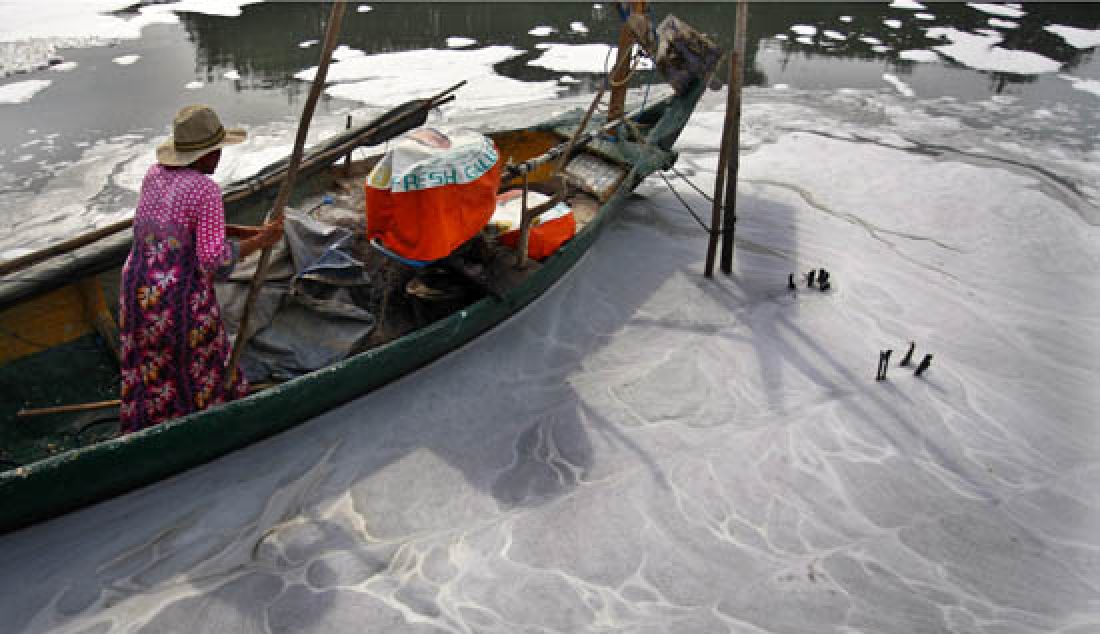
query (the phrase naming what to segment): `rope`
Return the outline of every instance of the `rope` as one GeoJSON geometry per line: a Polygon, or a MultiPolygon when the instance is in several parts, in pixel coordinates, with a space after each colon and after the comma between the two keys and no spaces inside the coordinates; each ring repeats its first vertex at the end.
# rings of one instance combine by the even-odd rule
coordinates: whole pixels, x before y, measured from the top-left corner
{"type": "Polygon", "coordinates": [[[676,175],[687,183],[698,193],[702,196],[709,202],[713,204],[713,198],[702,190],[683,174],[672,165],[672,170],[676,175]]]}
{"type": "Polygon", "coordinates": [[[713,230],[705,224],[703,220],[697,215],[691,207],[680,195],[672,185],[663,172],[657,172],[665,182],[669,189],[705,232],[710,235],[715,235],[721,233],[721,229],[717,230],[713,230]]]}

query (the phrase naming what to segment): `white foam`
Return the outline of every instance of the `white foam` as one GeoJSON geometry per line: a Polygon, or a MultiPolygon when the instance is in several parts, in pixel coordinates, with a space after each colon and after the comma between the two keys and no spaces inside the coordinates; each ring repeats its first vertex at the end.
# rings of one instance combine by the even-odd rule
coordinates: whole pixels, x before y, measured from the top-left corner
{"type": "Polygon", "coordinates": [[[989,25],[997,28],[1014,29],[1018,28],[1018,23],[1010,21],[997,18],[991,18],[987,21],[989,25]]]}
{"type": "Polygon", "coordinates": [[[303,41],[297,45],[301,48],[308,48],[315,45],[319,43],[319,40],[315,39],[303,41]]]}
{"type": "Polygon", "coordinates": [[[922,4],[913,0],[894,0],[889,6],[893,8],[912,10],[924,10],[926,7],[922,4]]]}
{"type": "Polygon", "coordinates": [[[1079,49],[1085,49],[1100,46],[1100,30],[1092,30],[1060,25],[1049,25],[1044,27],[1045,30],[1060,37],[1069,45],[1079,49]]]}
{"type": "Polygon", "coordinates": [[[800,35],[807,36],[815,35],[818,31],[817,27],[810,25],[797,24],[791,26],[790,30],[800,35]]]}
{"type": "Polygon", "coordinates": [[[588,28],[583,22],[575,21],[570,23],[570,29],[572,32],[584,34],[589,32],[588,28]]]}
{"type": "Polygon", "coordinates": [[[0,26],[0,42],[19,41],[36,38],[98,38],[105,42],[116,39],[137,39],[144,27],[153,24],[178,23],[175,13],[185,12],[227,16],[240,16],[241,7],[262,0],[183,0],[169,4],[139,6],[137,16],[109,14],[135,5],[131,0],[92,0],[44,2],[40,0],[4,0],[4,19],[0,26]]]}
{"type": "MultiPolygon", "coordinates": [[[[346,45],[340,45],[332,52],[332,60],[343,62],[350,59],[363,57],[367,54],[362,50],[349,47],[346,45]]],[[[330,71],[330,78],[331,76],[331,69],[330,71]]]]}
{"type": "Polygon", "coordinates": [[[927,21],[934,20],[936,16],[930,13],[917,13],[913,16],[918,19],[927,21]]]}
{"type": "MultiPolygon", "coordinates": [[[[557,81],[525,82],[497,75],[491,67],[496,64],[523,54],[522,50],[507,46],[491,46],[477,49],[429,49],[365,55],[362,51],[347,48],[342,54],[342,61],[329,67],[328,81],[333,84],[325,90],[331,96],[379,106],[390,106],[403,101],[437,92],[462,79],[469,83],[458,92],[458,99],[447,108],[455,110],[463,110],[501,106],[555,97],[560,87],[557,81]]],[[[311,81],[317,72],[315,66],[295,74],[296,79],[311,81]]]]}
{"type": "Polygon", "coordinates": [[[858,38],[862,42],[872,45],[881,45],[882,43],[880,39],[870,36],[862,36],[858,38]]]}
{"type": "Polygon", "coordinates": [[[574,84],[579,83],[579,80],[570,75],[566,74],[558,78],[558,82],[565,84],[574,84]]]}
{"type": "Polygon", "coordinates": [[[4,85],[0,85],[0,104],[15,104],[24,103],[28,101],[51,84],[51,80],[25,80],[4,85]]]}
{"type": "Polygon", "coordinates": [[[477,44],[477,40],[467,37],[451,36],[446,38],[446,45],[450,48],[461,48],[471,46],[477,44]]]}
{"type": "Polygon", "coordinates": [[[185,12],[227,17],[239,17],[242,13],[242,7],[248,5],[266,1],[264,0],[182,0],[171,4],[163,6],[162,10],[180,13],[185,12]]]}
{"type": "MultiPolygon", "coordinates": [[[[557,81],[525,82],[486,72],[469,73],[468,69],[462,68],[463,74],[437,74],[420,77],[401,74],[396,76],[332,85],[325,92],[335,97],[377,106],[391,106],[414,98],[427,96],[450,86],[460,77],[468,82],[458,93],[458,99],[447,106],[449,111],[470,111],[528,103],[534,100],[552,99],[557,95],[560,88],[557,81]]],[[[456,73],[460,68],[451,69],[456,73]]]]}
{"type": "MultiPolygon", "coordinates": [[[[597,73],[603,72],[614,65],[617,53],[617,47],[597,43],[585,44],[571,44],[543,43],[536,46],[543,51],[541,56],[528,62],[528,65],[545,68],[559,72],[579,73],[577,72],[597,73]]],[[[644,57],[638,60],[638,69],[645,70],[652,68],[652,61],[648,58],[644,57]]]]}
{"type": "Polygon", "coordinates": [[[235,69],[231,69],[223,74],[223,78],[230,80],[240,80],[241,76],[239,72],[235,69]]]}
{"type": "Polygon", "coordinates": [[[913,97],[915,93],[907,84],[902,81],[895,75],[888,73],[886,73],[881,76],[887,83],[889,83],[896,88],[898,92],[907,97],[913,97]]]}
{"type": "Polygon", "coordinates": [[[362,5],[357,6],[357,12],[360,13],[364,13],[368,12],[372,10],[372,7],[369,5],[364,5],[366,4],[362,5]]]}
{"type": "Polygon", "coordinates": [[[814,45],[815,41],[813,37],[804,35],[796,38],[795,37],[796,41],[805,45],[810,46],[814,45]]]}
{"type": "Polygon", "coordinates": [[[877,45],[871,47],[871,50],[878,53],[884,53],[893,50],[893,47],[888,45],[877,45]]]}
{"type": "Polygon", "coordinates": [[[1033,52],[1005,49],[995,46],[1004,39],[998,32],[991,32],[980,36],[948,27],[933,27],[926,30],[927,36],[931,38],[946,37],[952,44],[934,47],[937,51],[972,69],[1023,74],[1036,74],[1057,72],[1062,65],[1058,62],[1033,52]]]}
{"type": "Polygon", "coordinates": [[[120,65],[131,65],[138,61],[142,57],[137,54],[129,54],[113,58],[113,63],[120,65]]]}
{"type": "Polygon", "coordinates": [[[854,17],[846,15],[843,15],[838,18],[841,22],[848,23],[852,22],[854,17]]]}
{"type": "Polygon", "coordinates": [[[536,26],[528,31],[528,34],[538,37],[545,37],[557,31],[557,29],[553,27],[549,26],[536,26]]]}
{"type": "Polygon", "coordinates": [[[895,29],[901,28],[902,24],[901,20],[893,19],[884,19],[883,22],[884,25],[890,28],[895,29]]]}
{"type": "Polygon", "coordinates": [[[847,36],[844,34],[834,30],[825,30],[823,33],[824,36],[830,39],[837,40],[846,40],[847,36]]]}
{"type": "Polygon", "coordinates": [[[1100,97],[1100,80],[1092,79],[1085,79],[1069,75],[1062,74],[1058,76],[1072,83],[1071,84],[1074,89],[1089,93],[1100,97]]]}
{"type": "Polygon", "coordinates": [[[788,35],[784,33],[779,33],[781,34],[777,34],[773,37],[778,40],[785,41],[789,39],[788,35]]]}
{"type": "Polygon", "coordinates": [[[934,51],[923,49],[911,49],[907,50],[899,51],[899,58],[911,61],[922,62],[935,62],[940,60],[939,55],[934,51]]]}
{"type": "Polygon", "coordinates": [[[986,3],[971,3],[966,4],[972,8],[985,13],[997,16],[1017,19],[1026,15],[1026,12],[1018,8],[1005,5],[986,3]]]}
{"type": "Polygon", "coordinates": [[[186,12],[232,16],[241,15],[240,6],[261,0],[186,0],[169,4],[142,5],[137,7],[137,15],[112,13],[138,4],[129,0],[4,0],[2,7],[3,18],[0,22],[0,43],[11,43],[0,62],[0,70],[7,72],[31,70],[47,64],[59,48],[82,48],[107,45],[121,39],[137,39],[145,27],[154,24],[174,24],[180,22],[177,13],[186,12]]]}
{"type": "Polygon", "coordinates": [[[51,71],[63,72],[67,72],[73,70],[78,67],[78,62],[69,61],[53,65],[50,68],[51,71]]]}
{"type": "MultiPolygon", "coordinates": [[[[491,66],[523,54],[522,50],[509,46],[498,45],[470,50],[426,49],[373,54],[367,55],[356,49],[339,47],[333,57],[341,60],[339,64],[330,65],[326,79],[330,83],[422,74],[425,78],[446,77],[458,81],[468,73],[478,73],[491,72],[491,66]]],[[[293,76],[299,80],[312,81],[316,73],[317,66],[298,72],[293,76]]]]}
{"type": "Polygon", "coordinates": [[[202,81],[194,80],[189,82],[185,85],[185,89],[190,90],[196,90],[201,88],[205,85],[202,81]]]}

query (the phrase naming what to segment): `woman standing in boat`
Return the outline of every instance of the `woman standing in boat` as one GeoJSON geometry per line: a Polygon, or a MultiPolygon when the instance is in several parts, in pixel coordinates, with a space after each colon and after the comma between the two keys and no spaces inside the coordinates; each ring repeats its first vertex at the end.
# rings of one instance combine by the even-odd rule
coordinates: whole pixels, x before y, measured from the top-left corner
{"type": "Polygon", "coordinates": [[[126,434],[247,394],[247,382],[238,370],[232,387],[224,387],[230,349],[214,291],[214,279],[226,279],[238,259],[278,241],[282,235],[281,222],[259,228],[229,227],[229,234],[244,240],[228,241],[221,191],[211,177],[220,161],[221,147],[244,141],[244,130],[224,128],[213,110],[205,106],[186,106],[174,118],[173,135],[157,149],[157,161],[145,174],[133,223],[134,243],[122,273],[119,317],[121,350],[121,427],[126,434]]]}

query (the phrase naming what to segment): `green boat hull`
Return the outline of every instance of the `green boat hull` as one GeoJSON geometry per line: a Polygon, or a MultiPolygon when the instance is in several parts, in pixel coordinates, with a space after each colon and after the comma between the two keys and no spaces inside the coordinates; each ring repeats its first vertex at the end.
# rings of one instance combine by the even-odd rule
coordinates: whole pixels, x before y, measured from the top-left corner
{"type": "Polygon", "coordinates": [[[702,83],[686,94],[670,98],[641,113],[654,119],[645,144],[617,143],[604,149],[628,161],[632,168],[623,183],[584,229],[501,299],[485,298],[452,315],[391,342],[244,399],[199,412],[135,433],[60,454],[0,474],[0,532],[7,532],[143,486],[218,457],[310,419],[388,383],[460,347],[522,309],[562,278],[590,247],[616,209],[622,206],[635,187],[654,170],[670,167],[676,156],[670,149],[691,114],[703,90],[702,83]]]}

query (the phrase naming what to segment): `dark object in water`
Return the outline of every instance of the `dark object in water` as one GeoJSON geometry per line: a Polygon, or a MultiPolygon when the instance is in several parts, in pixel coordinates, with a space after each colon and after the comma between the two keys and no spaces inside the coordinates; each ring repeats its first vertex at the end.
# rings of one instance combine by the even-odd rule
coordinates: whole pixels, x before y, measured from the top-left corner
{"type": "Polygon", "coordinates": [[[892,348],[887,350],[880,351],[878,370],[876,377],[877,381],[885,380],[888,366],[889,358],[892,352],[892,348]]]}
{"type": "Polygon", "coordinates": [[[908,351],[900,362],[900,366],[904,367],[909,365],[913,354],[915,349],[915,342],[910,342],[908,351]]]}
{"type": "Polygon", "coordinates": [[[831,289],[831,284],[827,281],[824,283],[819,287],[821,292],[825,292],[831,289]]]}
{"type": "Polygon", "coordinates": [[[829,279],[830,275],[827,269],[821,268],[818,273],[817,281],[820,287],[824,290],[824,286],[828,284],[829,279]]]}
{"type": "Polygon", "coordinates": [[[921,376],[923,372],[927,370],[931,364],[933,356],[932,354],[926,354],[917,367],[915,371],[915,376],[921,376]]]}
{"type": "Polygon", "coordinates": [[[814,285],[816,272],[815,270],[811,270],[807,275],[807,287],[811,287],[814,285]]]}
{"type": "Polygon", "coordinates": [[[790,273],[788,277],[788,289],[791,290],[795,290],[796,286],[793,280],[793,273],[790,273]]]}

